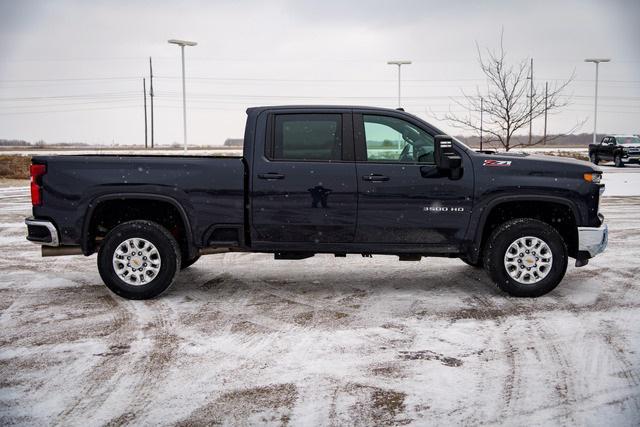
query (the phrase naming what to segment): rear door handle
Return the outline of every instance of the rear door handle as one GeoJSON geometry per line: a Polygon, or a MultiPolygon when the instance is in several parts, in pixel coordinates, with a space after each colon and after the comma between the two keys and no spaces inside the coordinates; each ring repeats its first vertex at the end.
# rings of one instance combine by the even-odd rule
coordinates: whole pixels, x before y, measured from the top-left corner
{"type": "Polygon", "coordinates": [[[273,172],[268,172],[270,173],[258,174],[258,178],[268,180],[278,180],[283,179],[286,177],[282,174],[273,172]]]}
{"type": "Polygon", "coordinates": [[[258,174],[258,178],[268,180],[275,180],[284,179],[285,177],[284,175],[279,173],[273,172],[268,172],[270,173],[258,174]]]}
{"type": "Polygon", "coordinates": [[[361,178],[365,181],[374,182],[378,182],[389,181],[389,177],[379,174],[372,174],[368,175],[365,175],[361,178]]]}

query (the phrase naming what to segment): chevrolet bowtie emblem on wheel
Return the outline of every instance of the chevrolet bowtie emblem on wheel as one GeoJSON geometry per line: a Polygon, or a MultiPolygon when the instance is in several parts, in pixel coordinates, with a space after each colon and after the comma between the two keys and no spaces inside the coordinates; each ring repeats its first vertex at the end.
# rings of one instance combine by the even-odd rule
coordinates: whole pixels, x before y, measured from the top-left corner
{"type": "Polygon", "coordinates": [[[502,160],[496,160],[491,159],[487,160],[484,160],[483,165],[483,166],[494,167],[507,167],[511,166],[512,161],[502,160]]]}

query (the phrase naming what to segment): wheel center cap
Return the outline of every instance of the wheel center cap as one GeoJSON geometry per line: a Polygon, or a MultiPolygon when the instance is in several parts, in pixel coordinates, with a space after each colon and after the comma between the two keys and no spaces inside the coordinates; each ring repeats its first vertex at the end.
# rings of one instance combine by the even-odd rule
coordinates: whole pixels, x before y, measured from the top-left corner
{"type": "Polygon", "coordinates": [[[535,258],[533,257],[526,257],[524,261],[525,265],[529,267],[535,265],[535,258]]]}
{"type": "Polygon", "coordinates": [[[138,268],[142,266],[142,259],[139,257],[133,257],[131,260],[131,265],[136,268],[138,268]]]}

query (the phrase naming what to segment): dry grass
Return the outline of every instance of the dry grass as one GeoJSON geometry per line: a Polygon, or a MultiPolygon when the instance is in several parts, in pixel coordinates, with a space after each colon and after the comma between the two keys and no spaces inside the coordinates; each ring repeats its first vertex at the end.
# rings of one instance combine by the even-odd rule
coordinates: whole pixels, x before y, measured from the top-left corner
{"type": "Polygon", "coordinates": [[[29,166],[31,162],[31,156],[19,156],[11,155],[9,156],[0,156],[0,178],[19,179],[29,179],[29,166]]]}

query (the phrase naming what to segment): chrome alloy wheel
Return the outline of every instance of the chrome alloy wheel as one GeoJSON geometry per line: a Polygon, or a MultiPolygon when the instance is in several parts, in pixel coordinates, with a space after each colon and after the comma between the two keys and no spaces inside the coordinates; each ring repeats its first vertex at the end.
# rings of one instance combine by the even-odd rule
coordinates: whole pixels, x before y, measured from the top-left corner
{"type": "Polygon", "coordinates": [[[504,265],[507,272],[513,279],[519,283],[526,284],[534,284],[544,279],[549,273],[552,267],[553,259],[551,250],[546,242],[539,238],[530,236],[526,236],[518,239],[511,243],[507,249],[504,258],[504,265]]]}
{"type": "Polygon", "coordinates": [[[129,238],[119,244],[117,248],[114,252],[112,262],[115,273],[121,280],[130,285],[137,286],[145,285],[153,281],[157,276],[160,270],[161,262],[161,258],[159,252],[155,246],[147,240],[142,238],[129,238]]]}

